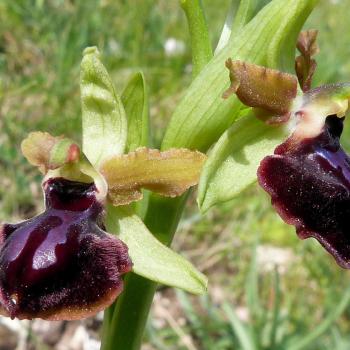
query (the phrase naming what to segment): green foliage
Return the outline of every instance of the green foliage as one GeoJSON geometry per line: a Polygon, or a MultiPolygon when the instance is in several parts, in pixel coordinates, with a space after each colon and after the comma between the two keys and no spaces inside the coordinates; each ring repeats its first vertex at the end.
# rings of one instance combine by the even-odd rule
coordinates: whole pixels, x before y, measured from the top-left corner
{"type": "Polygon", "coordinates": [[[257,16],[251,21],[207,64],[188,89],[186,94],[177,107],[167,128],[162,145],[163,149],[174,147],[186,147],[192,149],[207,150],[230,125],[237,119],[241,104],[237,98],[222,100],[222,94],[228,88],[227,78],[228,74],[224,63],[228,57],[247,61],[268,66],[273,68],[290,69],[294,66],[295,43],[300,30],[306,19],[317,2],[313,0],[302,0],[294,1],[276,0],[271,2],[261,10],[257,16]]]}
{"type": "MultiPolygon", "coordinates": [[[[56,135],[63,134],[78,141],[80,130],[79,67],[82,50],[87,46],[97,44],[104,56],[104,62],[120,92],[132,72],[142,69],[147,79],[150,99],[152,126],[156,146],[161,142],[164,126],[179,102],[181,92],[187,87],[191,78],[189,67],[191,56],[185,18],[177,2],[132,1],[90,1],[78,0],[73,2],[51,1],[21,1],[2,0],[0,4],[0,77],[1,83],[0,104],[0,174],[0,220],[17,221],[41,210],[40,175],[24,160],[19,151],[20,142],[31,130],[46,130],[56,135]],[[184,52],[166,53],[163,46],[168,38],[175,38],[184,44],[184,52]]],[[[294,230],[283,223],[271,209],[267,197],[255,187],[251,187],[231,201],[216,207],[203,219],[197,214],[194,202],[187,210],[175,246],[180,247],[186,256],[192,257],[196,249],[198,256],[191,259],[197,264],[200,256],[217,261],[213,268],[206,270],[213,285],[217,280],[235,312],[246,305],[244,286],[251,254],[250,248],[257,234],[261,237],[260,246],[264,250],[266,246],[290,247],[296,257],[286,273],[279,274],[280,297],[277,339],[284,331],[293,330],[295,334],[306,335],[326,316],[334,311],[348,284],[345,274],[313,241],[300,242],[295,236],[294,230]]],[[[350,80],[348,16],[349,0],[330,1],[324,0],[318,5],[305,27],[320,29],[319,40],[321,51],[316,58],[319,64],[314,85],[326,82],[345,81],[350,80]]],[[[198,349],[217,350],[239,348],[237,337],[216,299],[202,298],[198,309],[192,299],[186,297],[193,311],[185,309],[186,325],[182,328],[192,336],[198,349]]],[[[350,349],[349,327],[350,312],[346,312],[310,345],[307,350],[350,349]]],[[[219,37],[229,1],[212,1],[203,1],[214,48],[219,37]]],[[[162,328],[150,326],[148,341],[157,349],[180,350],[188,348],[179,344],[179,335],[169,326],[162,328]]],[[[269,284],[275,276],[259,271],[259,304],[272,313],[270,301],[274,293],[269,284]]],[[[251,292],[251,300],[258,301],[256,293],[251,292]]],[[[227,72],[221,76],[228,86],[227,72]]],[[[348,143],[348,130],[342,142],[348,143]]],[[[169,303],[176,303],[176,298],[171,298],[169,303]]],[[[167,209],[160,201],[159,208],[167,209]]]]}
{"type": "Polygon", "coordinates": [[[233,41],[233,37],[238,35],[239,30],[243,28],[245,24],[246,24],[257,14],[259,10],[269,2],[266,0],[243,0],[245,1],[240,1],[240,4],[238,10],[237,8],[237,13],[232,24],[231,33],[232,33],[231,38],[233,41]]]}

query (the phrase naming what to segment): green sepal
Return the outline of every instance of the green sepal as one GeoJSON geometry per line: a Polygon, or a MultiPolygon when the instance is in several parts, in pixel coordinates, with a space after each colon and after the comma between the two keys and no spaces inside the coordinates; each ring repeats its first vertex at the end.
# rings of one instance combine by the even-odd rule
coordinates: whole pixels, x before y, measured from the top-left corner
{"type": "Polygon", "coordinates": [[[273,153],[275,147],[285,140],[288,132],[286,127],[267,125],[258,119],[251,113],[238,121],[222,135],[210,153],[202,172],[199,185],[197,201],[201,211],[205,212],[214,205],[231,200],[243,190],[251,184],[255,182],[257,178],[256,174],[260,161],[266,156],[273,153]]]}
{"type": "Polygon", "coordinates": [[[110,156],[122,154],[126,146],[127,132],[127,122],[123,105],[120,98],[116,92],[111,79],[106,69],[101,61],[97,47],[90,47],[85,49],[81,65],[81,72],[80,83],[81,93],[82,117],[83,151],[91,163],[98,168],[101,162],[110,156]]]}
{"type": "Polygon", "coordinates": [[[147,146],[150,144],[149,117],[149,108],[148,93],[145,78],[142,72],[138,72],[132,76],[124,90],[121,96],[121,99],[125,109],[128,126],[126,152],[134,151],[137,147],[147,146]]]}
{"type": "Polygon", "coordinates": [[[118,234],[119,238],[128,246],[129,252],[133,265],[133,272],[150,280],[166,285],[179,288],[194,294],[202,294],[206,292],[207,288],[207,278],[194,267],[191,263],[156,239],[148,230],[140,218],[136,215],[127,207],[113,207],[109,205],[107,211],[106,225],[108,232],[118,234]]]}

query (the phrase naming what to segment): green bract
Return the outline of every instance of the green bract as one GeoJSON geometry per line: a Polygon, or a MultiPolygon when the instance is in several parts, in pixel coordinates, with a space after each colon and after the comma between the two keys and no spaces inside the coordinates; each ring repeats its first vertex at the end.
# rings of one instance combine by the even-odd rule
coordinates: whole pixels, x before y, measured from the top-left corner
{"type": "Polygon", "coordinates": [[[287,133],[283,127],[267,125],[251,114],[242,118],[223,134],[210,153],[201,175],[198,193],[198,204],[202,212],[206,211],[211,207],[216,204],[230,200],[251,184],[256,181],[256,170],[262,158],[267,154],[271,154],[277,145],[281,143],[286,137],[287,133]]]}
{"type": "Polygon", "coordinates": [[[129,210],[121,207],[117,208],[111,206],[108,211],[107,224],[107,229],[111,232],[118,234],[121,240],[127,244],[133,264],[133,272],[146,278],[169,286],[176,287],[195,294],[202,294],[206,292],[207,284],[207,278],[202,274],[190,263],[185,259],[158,241],[149,231],[140,218],[129,210]]]}

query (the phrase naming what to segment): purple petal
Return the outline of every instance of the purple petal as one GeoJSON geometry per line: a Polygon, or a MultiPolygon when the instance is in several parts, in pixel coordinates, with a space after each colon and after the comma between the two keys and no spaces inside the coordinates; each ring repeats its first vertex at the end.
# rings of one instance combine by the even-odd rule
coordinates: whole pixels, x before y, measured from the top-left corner
{"type": "Polygon", "coordinates": [[[44,186],[47,208],[45,212],[25,222],[14,225],[4,225],[1,229],[3,241],[0,245],[0,304],[7,315],[14,317],[30,319],[36,317],[55,320],[62,319],[77,319],[91,315],[105,308],[112,303],[122,290],[122,275],[130,270],[132,266],[126,245],[118,239],[102,230],[101,226],[103,207],[95,198],[96,187],[92,184],[84,184],[56,178],[48,180],[44,186]]]}

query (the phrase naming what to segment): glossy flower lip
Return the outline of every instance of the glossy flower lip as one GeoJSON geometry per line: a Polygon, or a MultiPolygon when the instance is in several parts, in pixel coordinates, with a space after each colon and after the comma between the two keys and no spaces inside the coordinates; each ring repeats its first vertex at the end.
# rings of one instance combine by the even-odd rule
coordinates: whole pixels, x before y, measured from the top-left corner
{"type": "Polygon", "coordinates": [[[1,227],[0,236],[0,312],[12,318],[26,319],[39,318],[50,320],[72,320],[90,316],[109,306],[122,291],[123,285],[121,276],[131,270],[132,264],[128,255],[127,246],[117,238],[105,232],[102,225],[103,206],[96,198],[96,188],[94,184],[88,184],[66,180],[62,178],[51,178],[44,183],[46,210],[41,214],[27,221],[17,224],[6,224],[1,227]]]}
{"type": "Polygon", "coordinates": [[[258,180],[263,189],[270,194],[272,203],[276,210],[285,222],[295,226],[298,236],[303,239],[314,236],[336,260],[338,264],[344,268],[350,268],[350,238],[349,234],[350,226],[350,158],[341,147],[339,139],[343,129],[343,119],[334,115],[327,117],[322,131],[318,136],[301,140],[296,144],[293,139],[293,135],[275,150],[274,155],[268,156],[263,159],[258,170],[258,180]]]}

